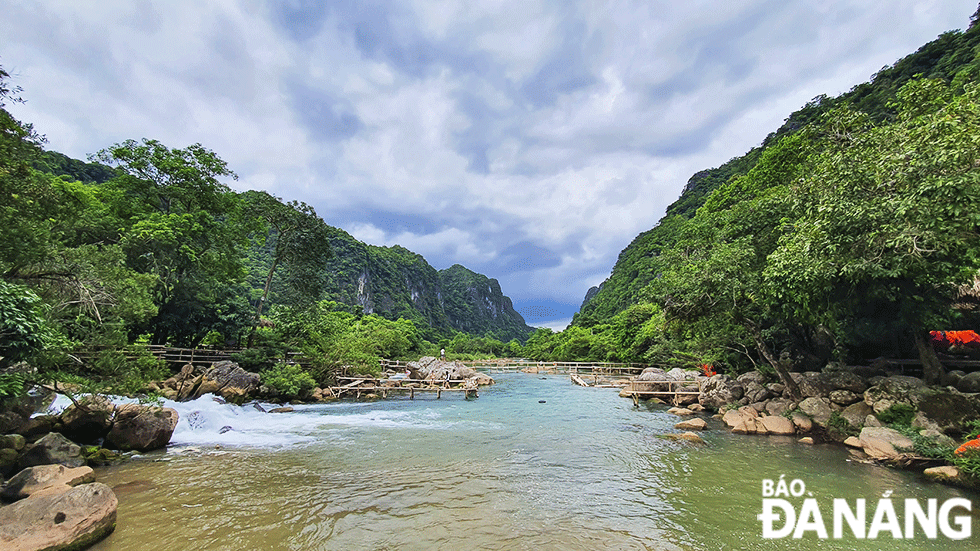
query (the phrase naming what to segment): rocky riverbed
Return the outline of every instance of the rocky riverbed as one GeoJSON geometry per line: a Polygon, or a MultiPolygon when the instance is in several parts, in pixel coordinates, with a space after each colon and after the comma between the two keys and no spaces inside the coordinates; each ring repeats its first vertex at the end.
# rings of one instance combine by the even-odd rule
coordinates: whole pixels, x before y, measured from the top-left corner
{"type": "MultiPolygon", "coordinates": [[[[675,403],[686,408],[673,411],[681,415],[693,415],[701,411],[715,413],[733,433],[767,435],[798,435],[806,442],[839,442],[852,448],[854,459],[879,462],[895,466],[926,468],[926,475],[938,481],[977,488],[977,481],[938,460],[915,454],[915,443],[905,434],[885,425],[899,420],[913,429],[918,436],[937,446],[952,447],[969,436],[980,416],[980,372],[968,374],[953,372],[947,374],[942,387],[929,387],[919,378],[888,374],[866,367],[791,374],[803,397],[794,399],[784,385],[774,378],[758,372],[746,373],[734,378],[720,373],[709,378],[699,377],[698,372],[649,368],[636,378],[651,389],[673,383],[673,388],[700,389],[700,394],[678,395],[675,403]]],[[[681,430],[690,430],[689,422],[677,426],[681,430]]]]}

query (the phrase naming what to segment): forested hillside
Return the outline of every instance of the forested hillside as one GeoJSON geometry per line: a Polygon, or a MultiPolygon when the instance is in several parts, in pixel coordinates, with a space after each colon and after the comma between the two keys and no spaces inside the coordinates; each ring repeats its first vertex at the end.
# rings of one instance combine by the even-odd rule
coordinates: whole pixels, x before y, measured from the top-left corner
{"type": "Polygon", "coordinates": [[[571,328],[559,335],[536,334],[529,342],[544,358],[574,343],[583,357],[697,365],[704,362],[735,371],[755,366],[784,373],[789,368],[815,368],[831,360],[862,361],[879,356],[921,356],[932,379],[939,368],[924,341],[928,329],[978,329],[978,315],[960,298],[972,285],[980,265],[980,90],[980,31],[975,16],[968,30],[948,32],[839,97],[819,96],[793,114],[757,148],[717,168],[696,173],[656,227],[639,235],[620,255],[611,275],[598,289],[591,289],[571,328]]]}
{"type": "Polygon", "coordinates": [[[290,351],[307,353],[316,377],[327,379],[335,368],[377,370],[379,357],[414,358],[446,348],[451,355],[500,354],[508,347],[518,350],[531,331],[494,280],[457,266],[438,272],[419,255],[400,247],[372,247],[325,223],[309,204],[283,200],[261,191],[234,192],[226,183],[237,175],[213,152],[199,144],[176,150],[154,140],[128,140],[100,150],[87,163],[44,149],[44,140],[29,124],[16,120],[5,108],[8,102],[23,101],[0,67],[0,398],[24,381],[7,368],[26,359],[41,378],[81,375],[111,381],[138,381],[165,376],[160,365],[132,344],[244,346],[241,360],[258,369],[290,351]]]}
{"type": "Polygon", "coordinates": [[[636,303],[640,291],[652,280],[651,257],[656,256],[665,244],[675,241],[675,230],[682,221],[674,218],[691,219],[712,192],[735,177],[743,176],[758,163],[762,152],[782,138],[824,119],[834,109],[845,105],[868,115],[874,123],[885,124],[897,117],[897,94],[901,87],[914,78],[939,79],[960,90],[967,82],[975,82],[978,72],[977,48],[980,44],[980,32],[972,25],[966,32],[952,31],[945,33],[916,52],[881,70],[868,82],[857,85],[850,91],[837,97],[818,96],[801,109],[789,115],[782,126],[767,137],[760,146],[716,168],[701,171],[691,176],[678,199],[667,208],[666,214],[654,228],[637,236],[622,252],[610,276],[602,285],[602,293],[591,292],[592,298],[583,302],[576,324],[588,325],[590,321],[606,319],[636,303]]]}

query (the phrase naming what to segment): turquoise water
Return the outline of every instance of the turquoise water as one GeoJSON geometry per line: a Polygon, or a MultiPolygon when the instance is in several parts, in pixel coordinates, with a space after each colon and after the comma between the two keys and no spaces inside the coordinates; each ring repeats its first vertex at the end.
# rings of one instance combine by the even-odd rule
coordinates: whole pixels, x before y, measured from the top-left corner
{"type": "Polygon", "coordinates": [[[919,475],[848,461],[847,451],[835,446],[805,446],[790,438],[729,435],[718,420],[710,420],[704,446],[664,439],[679,419],[660,406],[635,406],[609,389],[589,389],[572,385],[565,375],[494,374],[499,384],[481,390],[479,399],[465,400],[457,396],[303,406],[293,413],[271,414],[204,401],[178,405],[182,420],[169,451],[98,471],[99,479],[114,487],[120,500],[118,530],[94,550],[271,549],[448,549],[880,549],[885,542],[890,549],[978,549],[980,522],[974,506],[971,538],[957,542],[941,536],[932,542],[919,533],[911,540],[893,540],[890,531],[874,540],[818,540],[812,531],[800,539],[762,539],[762,479],[800,479],[823,506],[829,531],[832,498],[873,502],[885,494],[895,501],[964,498],[980,506],[977,495],[921,481],[919,475]]]}

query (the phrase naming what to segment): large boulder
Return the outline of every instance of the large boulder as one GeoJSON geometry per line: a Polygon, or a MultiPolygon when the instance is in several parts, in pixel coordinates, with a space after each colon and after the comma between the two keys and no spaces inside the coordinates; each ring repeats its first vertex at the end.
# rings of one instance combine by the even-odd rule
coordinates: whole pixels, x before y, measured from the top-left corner
{"type": "Polygon", "coordinates": [[[744,398],[750,403],[757,403],[767,401],[775,396],[770,390],[758,382],[753,380],[743,384],[745,389],[744,398]]]}
{"type": "Polygon", "coordinates": [[[668,379],[665,371],[660,368],[648,367],[643,370],[637,378],[638,381],[667,381],[668,379]]]}
{"type": "Polygon", "coordinates": [[[60,433],[49,433],[29,447],[20,458],[18,463],[21,469],[37,465],[58,464],[70,467],[80,467],[86,463],[82,456],[80,446],[69,440],[60,433]]]}
{"type": "Polygon", "coordinates": [[[190,394],[190,398],[196,398],[210,393],[219,395],[230,401],[240,401],[260,388],[261,380],[260,375],[246,371],[234,362],[225,360],[213,363],[211,367],[204,371],[199,380],[193,381],[194,389],[190,394]]]}
{"type": "Polygon", "coordinates": [[[955,386],[960,392],[969,393],[980,393],[980,371],[976,371],[963,376],[956,382],[955,386]]]}
{"type": "Polygon", "coordinates": [[[857,395],[861,395],[867,390],[868,386],[867,380],[863,377],[855,373],[848,371],[834,371],[836,372],[825,373],[821,374],[821,379],[829,385],[833,390],[843,390],[851,392],[857,395]]]}
{"type": "Polygon", "coordinates": [[[0,411],[0,433],[8,433],[17,432],[23,424],[27,421],[27,417],[15,411],[0,411]]]}
{"type": "Polygon", "coordinates": [[[115,526],[118,501],[111,489],[102,483],[82,484],[59,494],[37,495],[0,508],[0,549],[7,551],[30,551],[43,550],[47,551],[85,549],[111,533],[115,526]]]}
{"type": "Polygon", "coordinates": [[[856,429],[860,429],[864,427],[868,416],[873,414],[872,408],[862,401],[858,401],[848,406],[839,414],[843,419],[847,421],[850,426],[856,429]]]}
{"type": "Polygon", "coordinates": [[[95,482],[95,477],[93,469],[87,466],[69,468],[62,465],[42,465],[25,468],[5,483],[0,491],[0,497],[3,501],[12,502],[34,495],[65,492],[70,487],[95,482]]]}
{"type": "Polygon", "coordinates": [[[757,424],[761,423],[769,434],[778,435],[792,435],[796,433],[796,429],[794,423],[789,418],[779,415],[781,416],[765,416],[757,419],[757,424]]]}
{"type": "Polygon", "coordinates": [[[97,395],[91,395],[82,398],[65,409],[60,418],[63,434],[73,441],[83,443],[92,443],[102,438],[107,434],[113,423],[115,412],[115,406],[107,398],[97,395]]]}
{"type": "Polygon", "coordinates": [[[893,462],[903,459],[913,449],[914,444],[910,439],[893,429],[885,427],[864,427],[859,436],[863,450],[869,457],[881,461],[893,462]]]}
{"type": "Polygon", "coordinates": [[[790,399],[782,398],[776,398],[766,403],[766,412],[771,416],[780,416],[796,408],[797,407],[797,403],[790,399]]]}
{"type": "Polygon", "coordinates": [[[905,376],[893,376],[881,380],[869,388],[864,393],[864,401],[873,408],[875,413],[879,414],[896,404],[902,403],[915,407],[919,391],[925,387],[925,383],[921,379],[905,376]]]}
{"type": "Polygon", "coordinates": [[[800,402],[799,407],[800,411],[810,417],[817,426],[824,428],[828,426],[830,418],[833,412],[828,399],[817,397],[810,397],[800,402]]]}
{"type": "Polygon", "coordinates": [[[829,393],[828,397],[830,401],[841,406],[848,406],[857,402],[862,401],[863,403],[863,396],[855,393],[852,391],[844,389],[838,389],[829,393]]]}
{"type": "Polygon", "coordinates": [[[122,405],[117,409],[116,420],[110,432],[106,437],[105,444],[109,447],[126,450],[148,451],[164,447],[168,444],[178,422],[178,414],[174,409],[132,404],[122,405]]]}
{"type": "Polygon", "coordinates": [[[723,422],[731,428],[733,433],[742,434],[753,434],[759,432],[759,426],[756,422],[759,416],[758,410],[750,406],[743,406],[743,407],[727,411],[722,418],[723,422]]]}
{"type": "MultiPolygon", "coordinates": [[[[491,385],[496,383],[491,377],[465,365],[460,361],[448,362],[429,357],[423,357],[418,364],[418,377],[433,383],[441,383],[448,379],[454,381],[465,381],[471,385],[491,385]]],[[[413,373],[413,378],[417,377],[413,373]]],[[[409,369],[411,370],[411,363],[409,369]]]]}
{"type": "Polygon", "coordinates": [[[796,381],[802,396],[806,398],[813,397],[827,397],[831,391],[836,390],[822,373],[811,372],[800,374],[791,374],[796,381]]]}
{"type": "Polygon", "coordinates": [[[947,434],[958,433],[965,431],[971,422],[980,419],[980,397],[966,395],[944,389],[922,388],[916,397],[918,412],[916,426],[923,428],[934,428],[947,434]],[[925,417],[925,423],[921,418],[925,417]]]}
{"type": "Polygon", "coordinates": [[[737,402],[743,398],[745,393],[745,387],[725,374],[718,374],[711,377],[703,383],[702,390],[699,400],[700,405],[708,409],[717,410],[723,407],[737,402]]]}

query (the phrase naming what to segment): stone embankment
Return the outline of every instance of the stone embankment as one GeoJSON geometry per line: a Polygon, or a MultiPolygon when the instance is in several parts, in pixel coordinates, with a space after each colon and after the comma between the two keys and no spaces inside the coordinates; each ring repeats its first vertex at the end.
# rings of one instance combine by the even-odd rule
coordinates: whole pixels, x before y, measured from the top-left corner
{"type": "MultiPolygon", "coordinates": [[[[954,371],[947,375],[941,387],[929,387],[919,378],[884,374],[869,368],[791,374],[802,393],[802,399],[794,399],[781,383],[758,372],[745,373],[735,378],[719,374],[706,379],[700,378],[701,393],[698,397],[678,396],[678,403],[688,408],[671,411],[680,415],[690,415],[700,408],[716,414],[733,433],[746,434],[795,436],[806,442],[834,441],[849,445],[855,458],[903,467],[936,465],[938,461],[917,455],[914,451],[915,443],[904,434],[885,425],[896,423],[911,426],[918,436],[938,446],[955,447],[955,442],[965,439],[980,417],[980,372],[966,374],[954,371]]],[[[942,481],[971,484],[955,467],[944,465],[927,471],[927,475],[942,481]]],[[[637,380],[656,381],[679,380],[680,374],[650,368],[640,375],[637,380]]],[[[678,430],[692,430],[689,420],[677,425],[678,430]]],[[[698,373],[688,371],[688,380],[698,380],[698,373]]]]}

